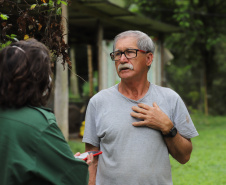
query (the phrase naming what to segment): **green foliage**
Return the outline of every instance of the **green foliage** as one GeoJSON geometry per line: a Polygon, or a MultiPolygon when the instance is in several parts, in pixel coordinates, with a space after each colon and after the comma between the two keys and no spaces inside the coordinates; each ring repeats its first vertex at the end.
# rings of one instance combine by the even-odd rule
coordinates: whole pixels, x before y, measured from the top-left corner
{"type": "Polygon", "coordinates": [[[0,50],[10,45],[12,42],[11,40],[17,40],[16,37],[16,35],[14,34],[10,34],[12,35],[6,35],[6,37],[10,39],[10,40],[5,43],[0,43],[0,50]]]}
{"type": "Polygon", "coordinates": [[[190,15],[187,11],[186,8],[187,10],[187,5],[179,7],[178,8],[174,10],[174,14],[173,17],[178,23],[179,21],[179,25],[184,28],[186,28],[190,27],[190,23],[189,21],[190,15]]]}
{"type": "MultiPolygon", "coordinates": [[[[90,89],[90,83],[88,82],[86,82],[84,83],[82,89],[83,87],[83,92],[82,90],[83,94],[83,97],[89,97],[90,89]]],[[[94,73],[94,77],[93,80],[94,78],[93,83],[93,90],[94,94],[96,94],[98,90],[97,89],[98,83],[97,78],[98,80],[98,73],[96,70],[94,73]]]]}
{"type": "Polygon", "coordinates": [[[222,41],[218,44],[215,45],[216,54],[213,61],[217,63],[217,70],[215,75],[214,76],[212,87],[213,88],[209,89],[210,93],[209,100],[212,102],[210,107],[209,107],[211,114],[215,115],[220,114],[220,115],[224,115],[226,111],[226,82],[225,84],[226,77],[225,73],[226,69],[226,57],[225,53],[226,47],[226,36],[222,37],[221,38],[222,41]]]}
{"type": "Polygon", "coordinates": [[[197,90],[199,86],[199,79],[195,80],[193,78],[193,66],[188,64],[187,65],[179,64],[175,64],[172,62],[171,64],[166,66],[165,68],[167,76],[166,77],[168,82],[169,80],[171,87],[171,88],[175,89],[178,94],[183,97],[183,99],[189,107],[190,111],[199,108],[197,105],[199,104],[200,98],[200,94],[198,90],[197,90]]]}
{"type": "Polygon", "coordinates": [[[11,40],[17,40],[16,37],[18,35],[12,34],[10,35],[6,35],[6,37],[10,39],[10,40],[4,43],[0,43],[0,50],[10,45],[12,42],[11,40]]]}
{"type": "Polygon", "coordinates": [[[147,16],[167,23],[176,25],[182,28],[183,31],[177,33],[173,33],[169,35],[165,35],[165,46],[174,54],[174,60],[171,61],[171,65],[166,66],[166,73],[168,85],[170,86],[180,94],[185,101],[187,105],[193,109],[203,108],[204,97],[201,97],[205,94],[200,91],[206,86],[210,114],[226,114],[226,102],[225,97],[226,87],[224,81],[226,80],[226,76],[222,74],[222,62],[225,63],[225,58],[217,57],[217,55],[222,55],[218,50],[218,46],[221,45],[224,49],[220,50],[224,55],[226,47],[222,45],[224,43],[226,31],[225,27],[226,1],[222,0],[215,1],[209,0],[195,0],[191,1],[169,0],[161,0],[163,1],[154,0],[150,1],[146,0],[133,0],[139,8],[139,11],[143,13],[147,16]],[[221,98],[219,102],[216,97],[221,98]],[[189,65],[189,69],[185,67],[189,65]]]}
{"type": "Polygon", "coordinates": [[[37,5],[38,4],[35,4],[31,5],[30,9],[33,10],[37,5]]]}
{"type": "Polygon", "coordinates": [[[0,50],[8,46],[12,43],[12,41],[8,41],[5,43],[0,43],[0,50]]]}
{"type": "Polygon", "coordinates": [[[84,100],[79,96],[81,95],[76,95],[73,93],[72,92],[70,88],[69,91],[69,101],[72,102],[81,102],[84,100]]]}
{"type": "Polygon", "coordinates": [[[36,4],[29,4],[30,2],[24,0],[20,1],[16,1],[4,0],[0,5],[1,12],[0,17],[0,23],[1,29],[0,38],[1,48],[2,48],[10,44],[11,42],[19,40],[25,40],[29,38],[34,38],[43,43],[50,49],[53,55],[57,57],[61,55],[63,56],[63,66],[66,62],[69,66],[71,65],[68,53],[67,54],[68,45],[64,41],[64,28],[61,22],[61,15],[62,13],[61,4],[68,5],[68,0],[53,0],[45,1],[47,0],[37,1],[33,1],[33,3],[36,2],[36,4]]]}
{"type": "Polygon", "coordinates": [[[0,18],[3,20],[7,20],[9,17],[5,14],[1,14],[0,12],[0,18]]]}
{"type": "Polygon", "coordinates": [[[58,6],[59,4],[63,4],[67,6],[68,4],[66,1],[58,0],[57,1],[58,6]]]}
{"type": "Polygon", "coordinates": [[[188,94],[188,98],[191,102],[192,105],[197,105],[200,99],[200,93],[196,91],[190,91],[188,94]]]}
{"type": "Polygon", "coordinates": [[[126,0],[128,1],[127,3],[133,4],[139,7],[137,9],[133,9],[136,13],[140,13],[144,14],[148,17],[162,21],[163,20],[166,22],[173,23],[171,24],[176,24],[176,22],[171,18],[173,13],[174,7],[175,9],[175,4],[173,0],[160,0],[162,1],[156,0],[150,0],[152,1],[146,0],[126,0]]]}
{"type": "Polygon", "coordinates": [[[57,15],[61,15],[62,13],[62,8],[60,7],[58,8],[57,9],[57,13],[56,11],[57,15]]]}
{"type": "Polygon", "coordinates": [[[69,141],[68,142],[68,143],[71,149],[74,154],[78,152],[82,153],[85,152],[85,143],[82,143],[81,140],[71,140],[69,141]]]}
{"type": "Polygon", "coordinates": [[[14,40],[17,36],[18,35],[12,34],[10,35],[6,35],[10,40],[14,40]]]}
{"type": "Polygon", "coordinates": [[[139,7],[135,4],[132,4],[129,8],[130,11],[136,13],[139,11],[139,7]]]}

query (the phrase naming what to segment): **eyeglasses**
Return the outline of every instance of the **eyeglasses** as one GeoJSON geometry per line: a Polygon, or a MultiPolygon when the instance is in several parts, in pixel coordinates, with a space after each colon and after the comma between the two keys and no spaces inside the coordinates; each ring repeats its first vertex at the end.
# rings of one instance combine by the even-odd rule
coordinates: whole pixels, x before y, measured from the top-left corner
{"type": "Polygon", "coordinates": [[[147,53],[146,51],[138,49],[128,49],[123,52],[121,51],[117,51],[110,53],[111,60],[112,59],[114,61],[120,60],[120,59],[123,53],[127,59],[129,59],[137,57],[137,52],[139,51],[143,53],[147,53]]]}

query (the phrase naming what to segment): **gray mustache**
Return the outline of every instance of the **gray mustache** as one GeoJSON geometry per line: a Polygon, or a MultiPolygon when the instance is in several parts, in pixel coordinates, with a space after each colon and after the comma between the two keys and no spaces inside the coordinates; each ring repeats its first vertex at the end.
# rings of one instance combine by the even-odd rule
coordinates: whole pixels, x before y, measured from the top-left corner
{"type": "Polygon", "coordinates": [[[123,63],[125,64],[119,64],[118,67],[118,71],[120,71],[124,68],[130,68],[128,69],[133,70],[133,65],[128,63],[123,63]]]}

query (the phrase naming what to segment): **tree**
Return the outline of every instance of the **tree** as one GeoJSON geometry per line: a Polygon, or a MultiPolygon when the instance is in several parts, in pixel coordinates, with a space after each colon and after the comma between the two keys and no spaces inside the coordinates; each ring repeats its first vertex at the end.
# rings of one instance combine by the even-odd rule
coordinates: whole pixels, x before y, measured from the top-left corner
{"type": "Polygon", "coordinates": [[[1,47],[8,45],[12,42],[19,40],[25,40],[29,38],[34,38],[45,44],[51,51],[53,55],[57,57],[61,55],[63,56],[63,65],[66,63],[70,64],[70,60],[67,52],[68,46],[65,42],[63,38],[63,31],[64,29],[61,23],[61,4],[68,5],[67,0],[49,0],[47,3],[47,0],[28,1],[35,4],[30,4],[25,0],[21,3],[15,2],[11,0],[0,0],[0,18],[1,23],[0,28],[1,32],[0,37],[0,41],[1,47]]]}
{"type": "Polygon", "coordinates": [[[139,8],[139,11],[145,14],[145,15],[168,23],[177,25],[181,27],[183,31],[179,33],[174,33],[165,37],[165,44],[173,53],[175,55],[172,65],[167,66],[167,78],[173,88],[181,93],[182,98],[189,104],[196,108],[204,103],[205,111],[207,115],[209,111],[212,113],[222,113],[221,106],[225,105],[225,99],[219,107],[214,106],[215,102],[214,103],[215,98],[213,98],[216,94],[215,90],[216,84],[215,80],[220,75],[219,71],[221,70],[219,64],[221,62],[216,60],[217,50],[216,46],[222,42],[223,36],[226,32],[225,23],[224,19],[226,15],[226,1],[222,0],[213,1],[211,0],[192,0],[188,1],[172,0],[171,1],[165,0],[161,1],[155,0],[150,1],[144,0],[135,0],[139,8]],[[185,76],[177,71],[182,71],[186,72],[185,76]],[[196,92],[201,92],[201,97],[197,98],[200,94],[196,92]],[[174,77],[183,77],[183,78],[177,79],[174,77]],[[183,82],[179,82],[180,86],[177,82],[183,80],[183,82]],[[197,96],[194,98],[191,100],[192,96],[197,96]],[[214,107],[214,109],[209,109],[209,107],[214,107]],[[173,73],[172,69],[177,70],[173,73]],[[200,99],[201,98],[202,100],[200,105],[200,99]]]}
{"type": "Polygon", "coordinates": [[[55,97],[55,113],[58,124],[66,139],[68,139],[68,96],[67,69],[62,74],[63,67],[69,65],[70,68],[71,63],[67,51],[68,46],[66,43],[66,39],[64,31],[68,25],[62,23],[68,17],[64,17],[62,22],[62,7],[64,8],[64,12],[66,12],[66,6],[68,1],[56,0],[55,1],[51,0],[47,1],[45,0],[41,0],[31,1],[36,4],[28,4],[28,1],[24,0],[21,4],[13,1],[7,0],[2,0],[0,3],[1,31],[0,40],[0,47],[4,47],[8,45],[12,42],[19,40],[25,40],[32,37],[38,40],[46,45],[50,50],[53,57],[53,67],[55,67],[57,72],[56,76],[57,81],[55,89],[55,93],[58,97],[55,97]],[[61,62],[63,65],[62,69],[59,69],[59,65],[55,65],[56,60],[61,62]]]}

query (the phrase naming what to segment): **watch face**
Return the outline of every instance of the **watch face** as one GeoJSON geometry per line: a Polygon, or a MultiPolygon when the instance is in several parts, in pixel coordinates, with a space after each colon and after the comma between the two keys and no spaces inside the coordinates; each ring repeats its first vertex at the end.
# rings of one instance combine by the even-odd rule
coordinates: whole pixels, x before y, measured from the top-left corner
{"type": "Polygon", "coordinates": [[[172,130],[171,135],[174,136],[177,134],[177,129],[174,127],[172,130]]]}
{"type": "Polygon", "coordinates": [[[174,126],[167,135],[162,135],[165,137],[173,137],[177,134],[177,130],[174,126]]]}
{"type": "Polygon", "coordinates": [[[172,134],[174,137],[177,133],[177,130],[175,129],[172,130],[172,134]]]}

